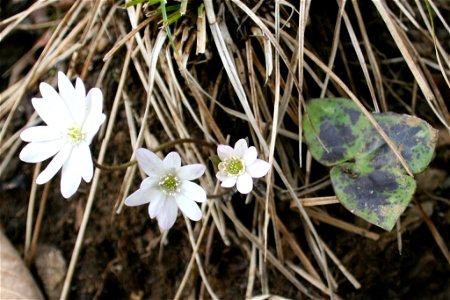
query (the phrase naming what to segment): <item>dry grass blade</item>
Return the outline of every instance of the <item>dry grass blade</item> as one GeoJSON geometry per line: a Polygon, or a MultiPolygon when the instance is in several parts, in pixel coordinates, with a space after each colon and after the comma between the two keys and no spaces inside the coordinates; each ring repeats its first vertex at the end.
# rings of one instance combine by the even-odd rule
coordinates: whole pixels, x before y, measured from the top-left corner
{"type": "Polygon", "coordinates": [[[352,5],[355,11],[358,23],[364,43],[366,51],[368,57],[375,81],[375,85],[377,90],[379,100],[381,104],[382,111],[387,111],[387,105],[383,86],[382,77],[379,64],[376,58],[370,42],[369,35],[366,28],[365,23],[360,10],[359,5],[357,1],[352,1],[352,5]]]}
{"type": "Polygon", "coordinates": [[[243,87],[236,70],[235,64],[234,64],[219,27],[215,15],[212,0],[204,0],[205,10],[213,37],[224,67],[226,71],[232,85],[239,99],[250,124],[258,138],[261,145],[266,152],[268,150],[268,146],[267,146],[254,118],[254,116],[251,110],[243,87]]]}
{"type": "MultiPolygon", "coordinates": [[[[95,171],[92,182],[92,186],[90,190],[88,198],[83,216],[82,223],[79,230],[74,248],[68,268],[60,298],[63,299],[67,299],[73,276],[83,242],[91,211],[101,172],[98,168],[95,171]]],[[[128,69],[131,56],[131,52],[129,51],[125,59],[120,82],[111,112],[109,118],[105,136],[102,142],[99,154],[97,160],[100,164],[103,162],[110,138],[111,138],[117,114],[121,93],[128,69]]]]}
{"type": "MultiPolygon", "coordinates": [[[[311,296],[309,291],[292,275],[274,255],[269,251],[267,251],[267,260],[277,268],[281,272],[282,272],[285,277],[302,292],[307,295],[311,296]]],[[[257,238],[248,231],[240,222],[235,216],[233,212],[228,208],[221,204],[221,208],[225,213],[233,222],[233,223],[241,233],[247,237],[260,251],[264,252],[264,247],[257,238]]]]}
{"type": "Polygon", "coordinates": [[[384,21],[392,36],[403,56],[406,62],[417,82],[429,105],[444,126],[450,131],[450,126],[442,115],[436,110],[435,105],[435,96],[432,91],[420,68],[413,57],[412,48],[406,37],[398,27],[398,25],[393,21],[388,9],[384,0],[382,1],[374,1],[373,3],[377,9],[384,21]]]}
{"type": "Polygon", "coordinates": [[[316,210],[308,210],[308,214],[309,214],[311,218],[316,219],[327,224],[334,226],[353,233],[358,234],[364,237],[366,237],[373,240],[378,240],[381,236],[378,234],[365,229],[354,225],[349,223],[322,213],[316,210]]]}
{"type": "Polygon", "coordinates": [[[36,11],[50,5],[58,0],[49,0],[47,1],[40,1],[36,2],[32,5],[26,10],[20,13],[14,15],[14,16],[4,20],[0,21],[0,26],[5,26],[3,25],[9,24],[7,27],[0,32],[0,41],[4,40],[5,37],[26,18],[31,14],[36,11]]]}
{"type": "Polygon", "coordinates": [[[436,227],[425,212],[424,211],[420,203],[421,202],[415,201],[415,203],[417,206],[421,215],[428,227],[435,240],[444,256],[450,266],[450,253],[446,245],[446,243],[439,232],[436,227]]]}
{"type": "Polygon", "coordinates": [[[25,245],[25,250],[24,248],[25,255],[25,259],[28,260],[30,249],[32,237],[32,232],[34,216],[34,208],[36,200],[37,184],[35,183],[36,179],[40,172],[41,168],[41,163],[38,163],[35,167],[35,169],[33,175],[33,184],[30,191],[30,195],[28,203],[27,218],[26,224],[25,245]]]}
{"type": "Polygon", "coordinates": [[[344,22],[348,33],[350,37],[351,42],[357,56],[360,67],[361,66],[365,79],[367,83],[370,94],[374,108],[376,112],[380,112],[378,102],[375,93],[371,78],[369,74],[369,70],[367,65],[361,48],[352,25],[347,14],[344,11],[343,16],[344,22]]]}

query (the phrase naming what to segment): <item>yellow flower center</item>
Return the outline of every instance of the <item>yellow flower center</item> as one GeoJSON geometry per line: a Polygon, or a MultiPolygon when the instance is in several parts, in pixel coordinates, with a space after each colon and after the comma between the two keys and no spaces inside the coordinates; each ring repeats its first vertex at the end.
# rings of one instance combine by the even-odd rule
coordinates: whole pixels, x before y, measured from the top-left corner
{"type": "Polygon", "coordinates": [[[242,175],[245,171],[245,166],[244,162],[241,158],[237,157],[231,157],[219,163],[218,167],[219,171],[227,173],[231,176],[238,176],[242,175]]]}
{"type": "Polygon", "coordinates": [[[85,139],[85,135],[79,127],[73,126],[68,129],[67,135],[72,142],[72,143],[77,144],[84,140],[85,139]]]}
{"type": "Polygon", "coordinates": [[[172,196],[180,192],[180,185],[181,183],[178,177],[173,174],[169,173],[161,177],[159,182],[159,186],[161,190],[162,190],[164,194],[172,196]]]}

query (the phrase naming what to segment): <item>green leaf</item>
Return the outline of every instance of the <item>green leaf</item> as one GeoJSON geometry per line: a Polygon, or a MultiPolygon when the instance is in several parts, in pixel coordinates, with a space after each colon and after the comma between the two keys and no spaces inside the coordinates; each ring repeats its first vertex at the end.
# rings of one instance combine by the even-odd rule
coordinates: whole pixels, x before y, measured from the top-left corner
{"type": "MultiPolygon", "coordinates": [[[[394,153],[367,118],[353,101],[343,98],[331,98],[327,99],[314,99],[307,104],[306,111],[303,120],[303,125],[305,140],[313,157],[324,165],[333,166],[330,173],[333,186],[337,196],[341,203],[353,213],[376,225],[388,230],[392,228],[410,201],[416,186],[414,179],[408,175],[394,153]]],[[[388,112],[388,113],[373,113],[374,118],[398,148],[414,174],[422,172],[429,164],[433,156],[438,135],[438,131],[433,128],[426,122],[416,117],[388,112]]]]}
{"type": "Polygon", "coordinates": [[[394,227],[398,218],[406,208],[410,201],[416,187],[415,180],[402,172],[400,167],[388,167],[381,169],[371,170],[352,163],[343,163],[343,164],[333,167],[330,172],[331,179],[336,195],[339,200],[349,211],[371,223],[389,231],[394,227]]]}
{"type": "MultiPolygon", "coordinates": [[[[387,112],[387,113],[373,114],[376,120],[382,128],[398,147],[403,157],[406,161],[414,174],[420,173],[428,166],[432,159],[438,136],[438,131],[433,128],[426,122],[421,119],[416,117],[387,112]]],[[[371,126],[366,134],[365,144],[359,156],[370,155],[372,160],[371,163],[375,168],[380,165],[397,165],[401,168],[401,165],[394,153],[377,132],[375,128],[371,126]]]]}
{"type": "Polygon", "coordinates": [[[303,118],[303,124],[304,136],[313,157],[324,165],[331,166],[353,159],[361,150],[363,146],[365,138],[365,132],[371,125],[367,118],[364,117],[357,106],[353,102],[343,98],[331,98],[329,99],[313,99],[307,104],[306,111],[303,118]]]}

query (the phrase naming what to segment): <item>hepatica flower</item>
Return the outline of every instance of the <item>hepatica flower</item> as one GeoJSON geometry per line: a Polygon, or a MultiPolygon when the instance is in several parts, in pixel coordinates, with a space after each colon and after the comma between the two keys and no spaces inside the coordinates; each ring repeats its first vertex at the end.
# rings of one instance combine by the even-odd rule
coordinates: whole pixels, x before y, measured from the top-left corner
{"type": "Polygon", "coordinates": [[[268,172],[270,168],[270,164],[263,160],[257,158],[257,151],[254,146],[248,147],[245,139],[240,139],[235,144],[234,148],[227,145],[219,145],[217,148],[218,155],[221,161],[218,165],[219,170],[216,174],[216,178],[221,181],[221,186],[228,188],[232,187],[236,185],[238,191],[243,194],[248,194],[253,188],[253,178],[259,178],[265,176],[268,172]]]}
{"type": "Polygon", "coordinates": [[[58,72],[58,83],[59,93],[50,85],[43,82],[39,87],[43,98],[32,98],[32,105],[46,125],[32,127],[24,130],[20,136],[22,140],[29,143],[22,150],[19,157],[23,162],[34,163],[41,162],[53,156],[53,158],[44,171],[40,173],[36,180],[37,185],[48,182],[62,167],[61,186],[61,193],[67,199],[76,192],[80,184],[82,177],[87,183],[93,178],[93,164],[89,146],[94,136],[105,119],[105,115],[102,113],[103,97],[101,90],[97,88],[92,88],[87,95],[82,80],[77,77],[75,88],[63,72],[58,72]]]}
{"type": "Polygon", "coordinates": [[[143,180],[138,190],[125,199],[125,204],[129,206],[136,206],[149,203],[148,209],[148,213],[151,219],[156,217],[159,226],[162,231],[166,231],[172,227],[176,220],[179,207],[183,214],[193,221],[199,221],[202,217],[202,213],[199,207],[195,202],[205,202],[207,197],[206,193],[202,187],[195,183],[191,182],[204,174],[206,167],[202,164],[194,164],[181,166],[181,158],[177,152],[171,152],[162,160],[154,153],[146,149],[141,148],[136,151],[136,158],[139,165],[142,169],[149,177],[143,180]]]}

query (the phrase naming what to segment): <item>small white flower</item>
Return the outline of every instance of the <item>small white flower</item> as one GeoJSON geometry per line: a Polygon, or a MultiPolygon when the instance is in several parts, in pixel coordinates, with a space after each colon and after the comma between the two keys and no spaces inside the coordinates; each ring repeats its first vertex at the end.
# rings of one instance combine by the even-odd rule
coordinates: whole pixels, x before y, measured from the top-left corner
{"type": "Polygon", "coordinates": [[[30,163],[41,162],[53,156],[53,158],[45,170],[40,173],[36,180],[36,184],[43,184],[50,180],[62,167],[61,186],[61,193],[66,199],[74,194],[78,188],[82,177],[87,183],[93,178],[93,164],[89,146],[94,136],[105,119],[105,115],[102,113],[103,105],[103,96],[101,90],[97,88],[92,88],[87,95],[82,80],[77,78],[75,88],[63,72],[58,72],[58,83],[59,93],[49,84],[42,82],[39,87],[43,98],[32,98],[32,104],[36,111],[47,126],[37,126],[25,129],[20,136],[23,141],[30,142],[22,150],[19,156],[22,161],[30,163]]]}
{"type": "Polygon", "coordinates": [[[218,145],[217,150],[218,155],[221,161],[218,166],[219,171],[216,174],[216,178],[222,182],[220,186],[228,188],[232,187],[236,185],[238,191],[243,194],[248,194],[253,188],[253,182],[252,178],[259,178],[265,176],[268,172],[270,168],[270,164],[263,160],[257,158],[257,151],[254,146],[248,147],[245,139],[240,139],[235,144],[234,148],[227,145],[218,145]]]}
{"type": "Polygon", "coordinates": [[[125,199],[125,204],[129,206],[136,206],[149,203],[148,211],[150,218],[157,218],[158,224],[162,231],[166,231],[172,227],[176,220],[179,207],[185,216],[194,221],[199,221],[202,217],[202,213],[195,201],[200,202],[204,202],[207,198],[205,190],[196,183],[191,182],[204,174],[206,167],[202,164],[196,164],[181,166],[181,158],[177,152],[171,152],[162,160],[155,154],[149,150],[141,148],[136,151],[136,158],[140,167],[149,177],[143,180],[138,190],[125,199]]]}

